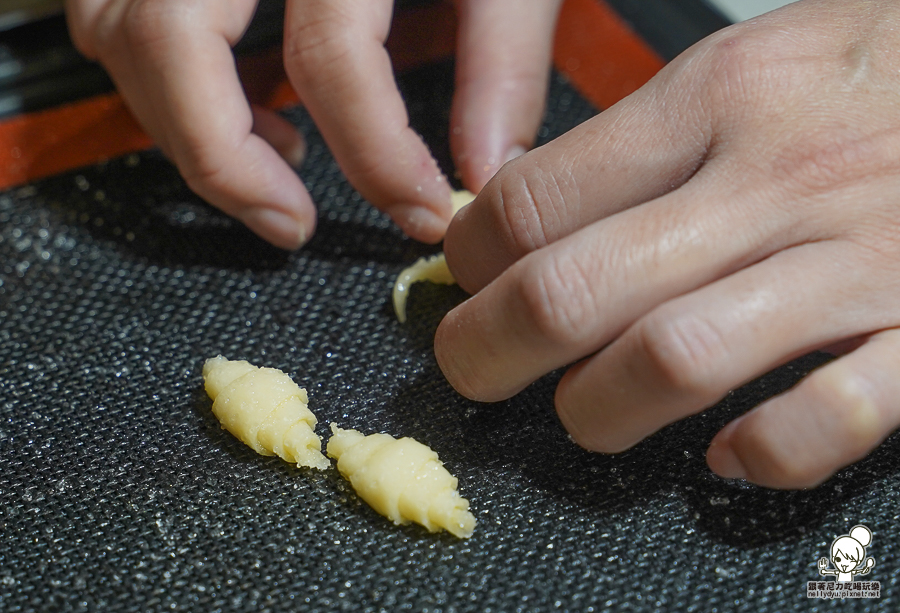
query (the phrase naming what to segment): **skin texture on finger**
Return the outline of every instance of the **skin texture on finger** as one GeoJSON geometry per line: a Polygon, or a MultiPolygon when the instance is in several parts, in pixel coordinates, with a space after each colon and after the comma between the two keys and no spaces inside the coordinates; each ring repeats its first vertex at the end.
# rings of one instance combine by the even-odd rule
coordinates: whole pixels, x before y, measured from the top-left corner
{"type": "MultiPolygon", "coordinates": [[[[543,148],[509,164],[487,186],[475,203],[451,225],[445,245],[449,266],[465,288],[479,293],[449,314],[437,331],[435,355],[450,383],[466,397],[499,401],[543,374],[599,351],[564,377],[556,397],[561,419],[579,443],[593,449],[618,452],[670,422],[703,409],[735,386],[801,353],[898,325],[897,298],[900,293],[900,217],[897,206],[900,146],[896,101],[900,89],[899,12],[894,2],[808,2],[718,35],[689,53],[681,63],[682,77],[669,80],[702,94],[686,118],[659,110],[669,98],[664,95],[625,120],[655,119],[655,113],[695,127],[683,134],[700,134],[698,167],[672,192],[653,175],[638,176],[616,201],[626,203],[601,212],[599,220],[582,227],[617,184],[597,182],[585,191],[592,178],[578,162],[589,147],[579,139],[516,178],[524,186],[490,193],[510,173],[540,155],[543,148]],[[666,193],[650,202],[631,197],[647,183],[666,193]]],[[[629,131],[612,130],[599,152],[629,138],[629,131]]],[[[664,153],[685,151],[685,138],[656,144],[664,153]]],[[[642,98],[640,93],[619,106],[625,108],[642,98]]],[[[681,89],[663,88],[677,97],[681,89]]]]}
{"type": "MultiPolygon", "coordinates": [[[[900,226],[896,217],[897,131],[844,139],[836,164],[821,160],[819,150],[812,156],[817,162],[811,179],[796,172],[780,177],[763,165],[748,163],[759,155],[755,137],[735,138],[729,151],[709,161],[682,187],[650,202],[614,214],[529,253],[510,266],[473,297],[449,313],[437,330],[436,349],[437,360],[451,384],[464,395],[481,400],[500,400],[514,394],[540,376],[601,349],[655,307],[794,246],[840,238],[866,246],[867,252],[878,254],[869,263],[900,262],[895,236],[900,226]],[[829,190],[819,186],[821,175],[826,177],[829,190]],[[860,216],[860,203],[865,203],[868,215],[860,216]]],[[[838,341],[853,333],[861,335],[894,323],[870,321],[858,330],[838,330],[826,341],[838,341]]],[[[898,266],[884,265],[885,279],[900,277],[898,266]]],[[[789,159],[779,142],[770,155],[789,159]]],[[[458,216],[462,218],[478,206],[478,199],[458,216]]],[[[892,312],[889,304],[877,303],[883,314],[892,312]]],[[[822,263],[808,262],[810,271],[821,270],[822,263]]],[[[772,368],[784,355],[773,355],[772,368]]],[[[865,291],[882,291],[869,286],[865,291]]]]}
{"type": "MultiPolygon", "coordinates": [[[[824,241],[794,247],[700,289],[667,302],[648,313],[602,351],[569,370],[558,385],[555,404],[562,423],[576,442],[591,451],[620,452],[669,424],[707,408],[740,385],[796,357],[833,342],[883,326],[886,300],[858,301],[857,296],[878,294],[883,288],[873,287],[872,276],[858,275],[861,268],[877,270],[878,260],[849,241],[824,241]]],[[[900,324],[900,313],[894,317],[893,325],[900,324]]]]}
{"type": "Polygon", "coordinates": [[[96,21],[103,10],[117,0],[65,0],[64,5],[65,17],[72,42],[80,52],[90,59],[97,59],[97,52],[93,43],[93,33],[96,21]]]}
{"type": "Polygon", "coordinates": [[[389,57],[383,46],[390,26],[392,7],[390,0],[290,0],[287,4],[285,43],[286,69],[292,84],[321,131],[347,178],[368,201],[388,214],[411,237],[428,243],[442,240],[451,216],[450,188],[423,141],[409,126],[408,114],[395,82],[389,57]]]}
{"type": "Polygon", "coordinates": [[[112,3],[95,19],[95,47],[121,93],[144,126],[179,169],[190,187],[200,196],[240,220],[266,240],[286,249],[296,248],[311,235],[315,225],[315,209],[299,177],[266,141],[252,132],[253,116],[239,82],[230,45],[240,37],[255,7],[255,2],[207,2],[186,4],[172,0],[137,1],[112,3]]]}
{"type": "Polygon", "coordinates": [[[444,245],[448,264],[460,286],[471,294],[480,290],[518,259],[596,221],[674,190],[688,180],[706,158],[709,138],[709,121],[687,87],[676,87],[679,76],[664,69],[645,87],[604,112],[549,143],[506,164],[484,188],[473,203],[454,218],[448,230],[444,245]]]}
{"type": "Polygon", "coordinates": [[[531,148],[542,118],[549,78],[553,37],[561,0],[461,0],[456,3],[460,14],[456,74],[456,89],[451,117],[451,145],[456,166],[465,187],[477,194],[503,164],[531,148]]]}
{"type": "MultiPolygon", "coordinates": [[[[740,43],[727,61],[706,59],[705,46],[684,58],[675,73],[662,72],[648,86],[580,129],[507,165],[452,223],[444,244],[449,267],[464,289],[478,294],[446,316],[436,335],[436,354],[447,378],[463,395],[482,400],[504,399],[545,373],[597,351],[657,306],[789,247],[853,232],[874,236],[892,232],[898,156],[896,117],[890,97],[871,100],[872,91],[889,92],[897,78],[880,75],[848,88],[842,52],[826,56],[822,65],[838,75],[828,86],[837,106],[828,112],[819,105],[820,88],[809,86],[808,59],[801,53],[792,75],[766,73],[769,59],[748,69],[740,43]],[[786,81],[795,86],[773,98],[786,81]],[[761,78],[757,89],[741,79],[761,78]],[[660,191],[666,194],[647,203],[643,199],[660,191]],[[868,216],[860,216],[860,203],[866,203],[868,216]],[[672,183],[690,179],[673,192],[672,183]]],[[[728,32],[709,44],[729,46],[728,32]]],[[[752,30],[752,44],[761,47],[762,36],[752,30]]],[[[798,52],[792,48],[781,52],[790,59],[798,52]]]]}
{"type": "Polygon", "coordinates": [[[822,2],[801,2],[752,21],[722,30],[675,59],[637,92],[562,137],[506,165],[484,188],[473,206],[452,221],[444,244],[448,265],[461,286],[471,293],[478,291],[519,258],[588,224],[676,189],[710,160],[731,155],[734,180],[753,175],[754,181],[787,181],[791,172],[809,182],[795,187],[828,193],[835,179],[828,174],[867,156],[865,141],[895,127],[896,112],[882,104],[895,93],[900,40],[891,24],[900,22],[896,7],[887,2],[822,2]],[[868,38],[877,32],[877,44],[868,38]]]}
{"type": "Polygon", "coordinates": [[[707,461],[712,470],[726,478],[743,478],[762,486],[785,489],[807,488],[818,485],[840,469],[866,456],[900,425],[900,330],[891,329],[873,335],[863,346],[813,372],[791,390],[770,400],[730,423],[713,439],[707,454],[707,461]]]}
{"type": "MultiPolygon", "coordinates": [[[[693,181],[676,191],[588,226],[517,261],[481,291],[449,313],[438,327],[434,346],[438,362],[449,382],[465,396],[486,402],[508,398],[545,373],[575,361],[607,345],[645,313],[665,301],[710,283],[766,256],[783,245],[761,231],[736,235],[730,231],[746,215],[738,197],[731,207],[706,208],[702,195],[727,194],[723,187],[714,190],[704,181],[693,181]]],[[[771,216],[764,206],[756,212],[762,217],[771,216]]],[[[789,228],[788,217],[782,217],[782,225],[789,228]]]]}

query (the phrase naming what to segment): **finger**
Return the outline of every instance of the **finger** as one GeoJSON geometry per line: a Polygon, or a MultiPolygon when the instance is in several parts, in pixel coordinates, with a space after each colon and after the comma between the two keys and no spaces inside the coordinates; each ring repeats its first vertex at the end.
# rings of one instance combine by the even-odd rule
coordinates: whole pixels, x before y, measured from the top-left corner
{"type": "Polygon", "coordinates": [[[307,149],[305,140],[300,132],[288,121],[275,112],[257,105],[251,105],[253,116],[253,126],[252,131],[269,143],[288,164],[295,169],[299,169],[305,160],[307,149]]]}
{"type": "Polygon", "coordinates": [[[95,27],[96,21],[101,13],[112,0],[64,0],[65,17],[72,42],[81,53],[90,59],[97,59],[97,54],[91,34],[95,27]]]}
{"type": "Polygon", "coordinates": [[[857,248],[843,241],[822,241],[789,249],[693,292],[671,300],[644,316],[601,352],[571,369],[563,378],[557,390],[556,405],[561,421],[577,444],[594,451],[620,452],[665,426],[714,404],[730,390],[793,358],[837,340],[859,335],[877,325],[876,310],[882,307],[877,300],[860,303],[851,297],[875,292],[855,270],[870,263],[855,254],[857,248]],[[846,280],[841,292],[835,292],[835,279],[846,280]]]}
{"type": "Polygon", "coordinates": [[[668,72],[667,67],[642,89],[596,117],[551,142],[509,163],[486,185],[473,205],[455,217],[448,230],[444,246],[448,264],[461,286],[472,294],[481,289],[518,259],[591,223],[674,190],[690,178],[707,156],[709,137],[702,104],[687,93],[693,89],[679,85],[679,77],[668,72]]]}
{"type": "Polygon", "coordinates": [[[438,242],[443,236],[451,216],[449,186],[421,138],[409,126],[408,115],[394,80],[389,57],[383,46],[390,26],[392,3],[387,0],[290,0],[287,5],[285,49],[286,68],[292,84],[319,127],[347,178],[368,201],[388,214],[411,237],[428,242],[438,242]]]}
{"type": "Polygon", "coordinates": [[[292,249],[303,243],[315,227],[315,209],[298,176],[265,140],[252,132],[253,116],[238,79],[230,44],[239,38],[255,4],[251,2],[185,4],[161,1],[133,3],[118,16],[105,15],[104,20],[119,18],[118,25],[97,26],[113,31],[100,47],[100,55],[127,101],[150,133],[177,166],[191,188],[202,197],[237,218],[262,237],[279,246],[292,249]]]}
{"type": "Polygon", "coordinates": [[[712,441],[707,456],[708,463],[715,472],[726,478],[745,478],[762,486],[789,489],[811,487],[821,483],[838,470],[866,456],[900,425],[900,330],[892,329],[875,334],[863,346],[810,374],[793,389],[772,399],[726,426],[712,441]]]}
{"type": "Polygon", "coordinates": [[[459,2],[460,15],[456,75],[456,90],[451,118],[451,143],[457,168],[461,173],[463,184],[477,194],[503,164],[530,149],[542,119],[549,75],[553,38],[560,0],[468,0],[459,2]]]}
{"type": "Polygon", "coordinates": [[[842,340],[821,348],[821,351],[837,356],[844,355],[853,351],[865,344],[869,339],[868,335],[842,340]]]}
{"type": "Polygon", "coordinates": [[[779,247],[778,228],[789,225],[784,216],[759,205],[758,213],[777,237],[765,236],[761,231],[734,233],[731,228],[753,225],[743,217],[755,195],[747,193],[729,194],[723,186],[699,176],[679,190],[586,227],[520,259],[477,294],[449,313],[438,327],[435,344],[437,360],[449,382],[465,396],[483,401],[499,400],[511,396],[542,375],[599,350],[624,331],[635,320],[663,302],[725,276],[761,258],[779,247]],[[703,205],[708,197],[734,206],[708,207],[703,205]]]}

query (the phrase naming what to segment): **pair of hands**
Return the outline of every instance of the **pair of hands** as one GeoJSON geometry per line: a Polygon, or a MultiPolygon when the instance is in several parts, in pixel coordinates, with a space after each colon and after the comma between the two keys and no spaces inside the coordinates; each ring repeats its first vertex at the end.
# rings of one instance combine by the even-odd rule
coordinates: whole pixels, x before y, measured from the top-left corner
{"type": "MultiPolygon", "coordinates": [[[[568,134],[507,164],[489,183],[489,174],[531,142],[542,106],[556,1],[460,0],[459,87],[454,101],[452,146],[466,186],[482,193],[449,224],[444,245],[450,269],[472,298],[449,313],[437,330],[437,360],[451,384],[469,398],[491,401],[509,397],[548,371],[573,363],[557,389],[556,406],[562,422],[579,445],[602,452],[622,451],[665,425],[714,404],[731,389],[796,356],[826,347],[844,355],[806,377],[800,384],[727,425],[712,441],[707,460],[717,474],[779,488],[811,487],[873,449],[900,424],[900,9],[891,0],[805,0],[709,37],[671,63],[641,90],[568,134]]],[[[313,209],[302,185],[274,150],[290,149],[276,119],[252,113],[240,91],[229,49],[249,19],[253,1],[180,3],[163,0],[69,0],[70,20],[80,49],[103,60],[132,107],[197,192],[278,245],[295,246],[312,231],[313,209]]],[[[439,241],[449,219],[449,191],[424,146],[410,130],[382,46],[390,22],[390,2],[296,0],[287,4],[286,70],[351,182],[414,238],[439,241]]]]}
{"type": "MultiPolygon", "coordinates": [[[[238,77],[231,48],[241,37],[255,12],[257,0],[66,0],[66,13],[74,43],[85,55],[102,62],[133,112],[195,192],[277,246],[294,250],[314,233],[316,209],[293,167],[303,162],[304,142],[293,126],[271,111],[248,104],[238,77]]],[[[442,240],[451,217],[450,188],[423,141],[408,125],[408,115],[395,83],[389,56],[383,47],[391,25],[393,0],[288,0],[286,4],[284,54],[288,78],[325,138],[347,178],[369,202],[387,213],[410,237],[433,244],[442,240]]],[[[477,192],[506,160],[528,149],[542,118],[554,28],[560,0],[456,0],[459,18],[457,87],[453,108],[452,148],[464,182],[477,192]]]]}

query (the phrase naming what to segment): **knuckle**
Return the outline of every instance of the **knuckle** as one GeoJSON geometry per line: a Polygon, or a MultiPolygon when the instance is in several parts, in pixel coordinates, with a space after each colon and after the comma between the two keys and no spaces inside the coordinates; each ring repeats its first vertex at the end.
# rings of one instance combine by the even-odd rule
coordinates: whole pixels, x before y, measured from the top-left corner
{"type": "Polygon", "coordinates": [[[776,28],[763,27],[750,23],[743,23],[723,30],[713,39],[712,60],[723,70],[723,74],[730,74],[742,77],[760,77],[764,79],[751,85],[778,85],[781,78],[791,78],[791,73],[783,71],[783,64],[795,62],[803,50],[796,38],[787,31],[776,28]]]}
{"type": "Polygon", "coordinates": [[[515,290],[518,294],[517,299],[522,305],[529,324],[539,337],[554,345],[563,347],[582,344],[587,336],[585,332],[593,324],[597,311],[592,286],[597,285],[592,282],[591,276],[577,256],[558,255],[535,263],[527,259],[516,264],[524,269],[519,276],[515,290]]]}
{"type": "Polygon", "coordinates": [[[207,148],[197,147],[192,147],[189,152],[176,161],[179,170],[188,186],[194,191],[202,195],[207,194],[212,190],[219,190],[229,182],[227,161],[229,156],[211,151],[207,148]]]}
{"type": "Polygon", "coordinates": [[[97,34],[96,19],[90,20],[82,16],[75,16],[74,11],[70,11],[67,15],[68,25],[71,41],[76,50],[89,59],[94,60],[97,58],[96,40],[97,34]]]}
{"type": "MultiPolygon", "coordinates": [[[[188,6],[180,8],[167,2],[155,2],[151,0],[139,0],[133,2],[123,17],[122,24],[122,33],[129,46],[136,48],[152,47],[172,37],[174,32],[183,27],[184,19],[183,12],[188,6]]],[[[114,36],[113,32],[109,32],[104,41],[113,42],[114,36]]]]}
{"type": "Polygon", "coordinates": [[[296,87],[306,89],[322,85],[323,80],[330,81],[333,77],[328,76],[339,74],[340,70],[329,70],[342,64],[350,65],[346,60],[353,48],[352,41],[348,38],[353,33],[345,19],[336,19],[332,13],[293,26],[284,43],[284,60],[287,71],[296,87]]]}
{"type": "Polygon", "coordinates": [[[76,49],[90,59],[97,59],[108,54],[118,37],[120,28],[120,15],[113,3],[107,3],[95,13],[91,12],[76,15],[75,11],[67,12],[72,40],[76,49]]]}
{"type": "Polygon", "coordinates": [[[757,409],[744,417],[733,438],[733,447],[746,470],[748,479],[752,482],[768,487],[783,489],[795,489],[814,485],[822,480],[822,467],[816,458],[799,453],[796,445],[785,444],[784,430],[788,427],[770,410],[757,409]]]}
{"type": "Polygon", "coordinates": [[[80,20],[73,28],[73,41],[80,51],[89,57],[108,61],[117,60],[123,53],[123,49],[130,49],[139,52],[156,49],[179,36],[192,34],[198,26],[208,25],[204,19],[215,6],[208,1],[200,2],[179,2],[171,0],[132,0],[128,2],[107,2],[95,13],[80,20]]]}
{"type": "MultiPolygon", "coordinates": [[[[751,40],[740,32],[736,33],[728,31],[713,39],[712,48],[708,50],[706,56],[707,62],[699,62],[693,69],[707,71],[702,81],[705,85],[703,93],[712,109],[728,110],[738,102],[754,95],[755,90],[761,86],[765,80],[766,62],[759,56],[764,50],[758,49],[748,50],[748,46],[755,46],[751,40]]],[[[688,71],[688,76],[695,76],[692,71],[688,71]]]]}
{"type": "Polygon", "coordinates": [[[495,211],[494,223],[514,254],[520,257],[547,245],[554,239],[553,228],[558,221],[558,213],[563,203],[561,187],[556,176],[551,173],[544,173],[537,169],[530,169],[521,172],[513,165],[508,165],[497,174],[498,190],[498,205],[495,211]]]}
{"type": "Polygon", "coordinates": [[[745,428],[742,438],[743,460],[750,481],[781,489],[791,489],[815,486],[823,479],[822,466],[818,463],[795,453],[792,449],[776,444],[762,428],[745,428]]]}
{"type": "Polygon", "coordinates": [[[865,456],[887,433],[877,408],[877,400],[864,374],[840,366],[839,361],[803,379],[792,395],[804,396],[803,404],[816,409],[807,413],[804,421],[789,417],[785,419],[774,406],[749,414],[736,435],[736,449],[748,471],[750,480],[771,487],[789,489],[814,487],[842,467],[865,456]]]}
{"type": "Polygon", "coordinates": [[[798,80],[806,78],[802,70],[785,70],[784,66],[791,61],[797,44],[781,33],[757,29],[742,23],[715,34],[699,47],[698,53],[690,54],[680,65],[685,68],[681,77],[701,86],[693,88],[695,99],[707,112],[709,116],[727,124],[746,119],[748,111],[757,114],[773,113],[777,115],[782,112],[772,104],[774,94],[798,88],[798,80]]]}
{"type": "Polygon", "coordinates": [[[645,317],[636,324],[633,332],[638,351],[644,358],[663,385],[674,391],[705,402],[711,402],[718,398],[719,392],[717,385],[716,372],[727,352],[724,339],[720,331],[710,322],[692,313],[669,315],[665,309],[660,309],[645,317]]]}
{"type": "Polygon", "coordinates": [[[869,451],[882,437],[882,428],[877,399],[873,389],[863,374],[843,367],[837,361],[832,368],[827,368],[810,376],[803,382],[804,392],[808,394],[814,404],[820,407],[829,431],[834,433],[843,455],[849,458],[855,458],[869,451]]]}

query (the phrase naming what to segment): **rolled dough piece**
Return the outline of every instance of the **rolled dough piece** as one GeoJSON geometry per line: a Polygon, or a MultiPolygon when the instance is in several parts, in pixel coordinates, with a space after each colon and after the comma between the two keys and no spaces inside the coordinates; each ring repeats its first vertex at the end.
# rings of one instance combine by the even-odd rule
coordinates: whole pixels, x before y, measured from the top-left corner
{"type": "Polygon", "coordinates": [[[321,440],[313,431],[318,420],[309,409],[306,390],[298,386],[285,372],[272,368],[260,368],[245,361],[233,361],[220,356],[205,361],[203,372],[206,391],[213,401],[212,410],[224,428],[261,455],[276,455],[288,462],[301,466],[320,469],[328,468],[331,464],[321,452],[321,440]]]}
{"type": "Polygon", "coordinates": [[[333,435],[326,446],[328,455],[337,460],[338,470],[351,484],[358,495],[378,512],[397,524],[418,523],[433,533],[443,529],[460,538],[469,538],[472,534],[477,521],[469,511],[469,503],[457,491],[458,480],[450,474],[440,461],[437,454],[427,446],[407,437],[396,439],[389,435],[377,433],[366,436],[355,430],[339,428],[336,424],[330,424],[333,435]]]}

